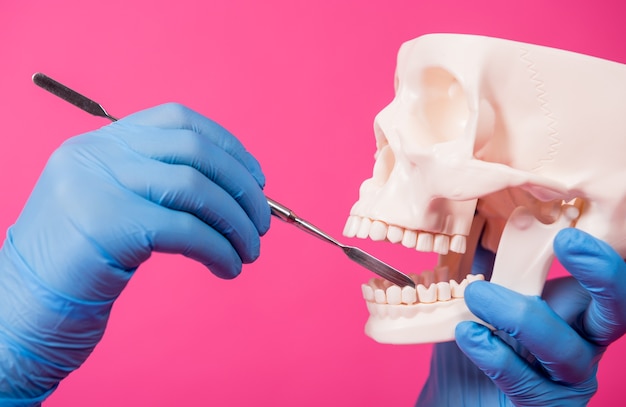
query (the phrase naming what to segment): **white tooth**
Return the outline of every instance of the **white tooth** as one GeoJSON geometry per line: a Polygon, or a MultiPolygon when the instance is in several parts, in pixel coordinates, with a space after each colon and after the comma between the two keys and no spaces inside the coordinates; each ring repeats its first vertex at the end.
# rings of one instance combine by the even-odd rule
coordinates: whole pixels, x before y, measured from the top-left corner
{"type": "Polygon", "coordinates": [[[458,253],[462,253],[461,254],[466,252],[466,237],[462,235],[454,235],[451,240],[450,243],[450,251],[458,253]]]}
{"type": "Polygon", "coordinates": [[[420,275],[420,283],[426,287],[430,287],[435,281],[434,271],[430,270],[424,270],[420,275]]]}
{"type": "Polygon", "coordinates": [[[468,274],[466,277],[469,283],[476,281],[481,281],[485,280],[485,278],[483,274],[478,274],[474,275],[472,274],[468,274]]]}
{"type": "Polygon", "coordinates": [[[421,303],[433,303],[437,301],[437,285],[433,284],[427,289],[424,285],[420,284],[417,287],[417,291],[419,299],[421,303]]]}
{"type": "Polygon", "coordinates": [[[449,236],[441,234],[437,234],[434,238],[433,251],[439,254],[447,254],[449,250],[450,241],[449,236]]]}
{"type": "Polygon", "coordinates": [[[406,247],[409,248],[415,248],[417,243],[417,235],[418,237],[417,231],[413,230],[408,230],[408,229],[404,231],[401,244],[406,247]]]}
{"type": "Polygon", "coordinates": [[[447,282],[439,282],[436,284],[437,288],[437,297],[438,301],[447,301],[451,299],[451,287],[449,283],[447,282]]]}
{"type": "Polygon", "coordinates": [[[386,304],[386,298],[385,291],[381,289],[375,289],[374,291],[375,301],[376,303],[381,304],[386,304]]]}
{"type": "Polygon", "coordinates": [[[418,235],[416,246],[416,250],[424,252],[432,252],[433,250],[433,235],[429,233],[425,232],[420,232],[418,235]]]}
{"type": "Polygon", "coordinates": [[[413,303],[417,302],[417,293],[415,288],[408,286],[406,286],[402,288],[402,292],[401,296],[402,300],[402,303],[409,305],[413,304],[413,303]]]}
{"type": "Polygon", "coordinates": [[[449,275],[449,270],[448,266],[443,265],[439,265],[434,268],[435,281],[438,282],[446,282],[446,283],[450,280],[449,275]]]}
{"type": "Polygon", "coordinates": [[[388,226],[387,235],[387,239],[392,243],[398,243],[402,241],[404,233],[404,229],[397,226],[391,225],[388,226]]]}
{"type": "Polygon", "coordinates": [[[343,235],[349,238],[351,238],[355,237],[360,225],[360,219],[358,216],[352,215],[350,216],[349,216],[343,231],[343,235]]]}
{"type": "Polygon", "coordinates": [[[370,227],[369,234],[370,239],[374,240],[375,241],[381,241],[385,239],[387,234],[387,225],[384,223],[380,221],[376,220],[377,221],[373,221],[370,227]]]}
{"type": "Polygon", "coordinates": [[[368,284],[362,284],[362,291],[363,297],[366,301],[370,302],[374,302],[375,301],[373,288],[368,284]]]}
{"type": "Polygon", "coordinates": [[[393,286],[388,287],[386,291],[387,301],[388,304],[397,305],[401,304],[402,300],[402,290],[399,286],[395,285],[391,285],[393,286]]]}
{"type": "Polygon", "coordinates": [[[463,279],[461,283],[458,283],[454,280],[450,280],[451,292],[452,297],[455,298],[463,298],[465,289],[468,283],[468,279],[463,279]]]}
{"type": "Polygon", "coordinates": [[[356,237],[364,239],[368,237],[370,228],[372,221],[368,218],[363,218],[360,223],[359,228],[356,234],[356,237]]]}
{"type": "Polygon", "coordinates": [[[353,217],[351,216],[349,216],[344,226],[343,232],[342,232],[344,236],[350,237],[354,237],[353,236],[349,236],[348,232],[349,232],[350,227],[353,223],[353,217]]]}

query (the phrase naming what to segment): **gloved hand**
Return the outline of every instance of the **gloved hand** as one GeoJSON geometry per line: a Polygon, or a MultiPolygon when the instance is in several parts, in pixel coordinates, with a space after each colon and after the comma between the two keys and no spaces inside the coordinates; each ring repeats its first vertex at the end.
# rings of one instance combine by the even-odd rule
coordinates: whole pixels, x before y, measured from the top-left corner
{"type": "Polygon", "coordinates": [[[167,104],[134,114],[103,128],[68,140],[51,157],[16,223],[10,228],[0,254],[0,405],[36,405],[53,391],[59,381],[84,361],[102,337],[112,304],[138,267],[154,251],[183,254],[206,265],[219,278],[233,278],[239,274],[243,263],[253,262],[259,255],[260,236],[269,229],[270,210],[262,190],[265,180],[258,163],[231,134],[214,122],[180,105],[167,104]]]}
{"type": "Polygon", "coordinates": [[[465,293],[466,302],[471,311],[498,329],[495,333],[483,326],[472,322],[463,322],[456,327],[456,342],[437,345],[433,359],[433,370],[417,405],[456,406],[492,405],[507,406],[585,406],[597,390],[596,371],[605,348],[626,332],[626,265],[621,257],[606,244],[579,230],[567,229],[557,235],[554,246],[557,257],[572,276],[548,281],[541,298],[521,295],[499,286],[484,282],[471,283],[465,293]],[[456,348],[457,343],[467,358],[456,348]]]}

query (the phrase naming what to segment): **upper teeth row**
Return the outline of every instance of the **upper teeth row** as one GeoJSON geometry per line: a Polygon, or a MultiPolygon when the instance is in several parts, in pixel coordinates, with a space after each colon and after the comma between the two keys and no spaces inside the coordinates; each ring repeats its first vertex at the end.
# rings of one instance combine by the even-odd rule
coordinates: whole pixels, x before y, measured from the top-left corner
{"type": "Polygon", "coordinates": [[[392,243],[401,243],[403,246],[425,252],[434,252],[440,254],[446,254],[450,251],[460,253],[464,253],[466,249],[466,237],[462,235],[455,235],[451,236],[443,234],[436,234],[423,231],[408,229],[393,225],[388,225],[384,222],[354,215],[350,215],[347,221],[343,233],[347,237],[369,238],[376,241],[387,240],[392,243]]]}

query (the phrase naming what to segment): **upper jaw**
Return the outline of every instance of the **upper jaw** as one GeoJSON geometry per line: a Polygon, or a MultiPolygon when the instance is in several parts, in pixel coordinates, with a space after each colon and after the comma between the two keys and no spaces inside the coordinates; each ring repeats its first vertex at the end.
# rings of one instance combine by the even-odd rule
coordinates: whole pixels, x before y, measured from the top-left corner
{"type": "Polygon", "coordinates": [[[474,217],[472,222],[466,222],[471,226],[465,234],[449,234],[439,230],[420,230],[388,223],[379,219],[373,219],[369,217],[353,214],[348,217],[343,233],[347,237],[368,238],[375,241],[385,241],[422,252],[433,252],[438,254],[438,268],[445,267],[448,271],[449,278],[461,282],[465,276],[471,272],[471,263],[485,223],[483,218],[478,214],[474,217]]]}

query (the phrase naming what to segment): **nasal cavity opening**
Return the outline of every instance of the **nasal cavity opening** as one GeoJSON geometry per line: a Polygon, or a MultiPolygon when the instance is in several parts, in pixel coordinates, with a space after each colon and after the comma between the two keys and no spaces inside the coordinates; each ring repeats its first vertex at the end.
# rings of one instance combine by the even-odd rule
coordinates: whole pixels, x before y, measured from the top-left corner
{"type": "Polygon", "coordinates": [[[376,161],[374,165],[373,176],[374,180],[380,184],[384,184],[388,180],[393,169],[395,164],[395,157],[391,148],[388,144],[385,145],[377,152],[376,161]]]}

